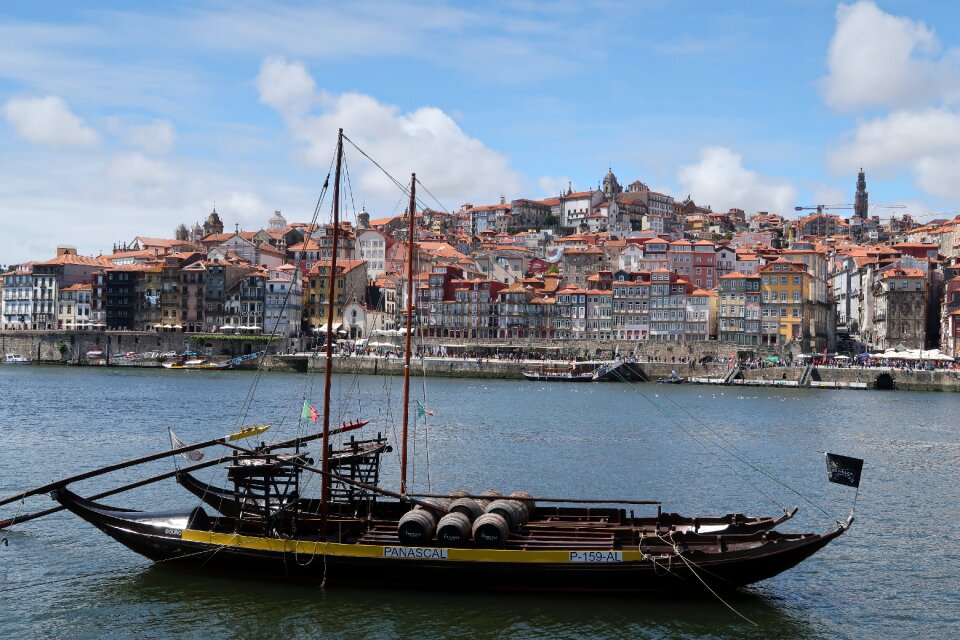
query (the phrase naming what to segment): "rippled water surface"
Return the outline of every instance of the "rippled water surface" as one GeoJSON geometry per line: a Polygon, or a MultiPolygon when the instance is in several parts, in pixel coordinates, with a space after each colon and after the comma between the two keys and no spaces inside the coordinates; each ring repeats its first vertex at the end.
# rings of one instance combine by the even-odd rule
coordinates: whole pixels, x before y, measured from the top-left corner
{"type": "MultiPolygon", "coordinates": [[[[799,567],[727,600],[751,625],[714,599],[678,601],[620,597],[558,596],[331,588],[227,578],[168,567],[155,567],[74,517],[62,513],[15,527],[0,550],[0,637],[473,638],[713,638],[960,637],[960,395],[614,384],[556,385],[510,381],[429,380],[425,403],[437,413],[415,438],[414,488],[526,490],[538,495],[662,499],[666,511],[778,513],[781,505],[802,507],[788,530],[830,528],[831,520],[792,491],[716,449],[717,434],[728,451],[743,452],[764,470],[837,518],[845,518],[852,505],[854,490],[826,483],[822,451],[829,450],[866,459],[854,526],[848,533],[799,567]]],[[[254,421],[273,424],[272,439],[294,436],[304,396],[321,406],[321,380],[293,374],[264,374],[254,388],[253,373],[20,367],[0,366],[0,495],[7,495],[60,477],[166,448],[168,425],[187,441],[217,437],[254,421]]],[[[392,437],[399,427],[400,379],[339,377],[334,382],[336,421],[363,417],[392,437]]],[[[195,504],[190,496],[170,481],[109,498],[112,505],[151,509],[195,504]]],[[[88,495],[173,468],[170,459],[75,485],[88,495]]],[[[396,487],[397,452],[384,457],[384,484],[396,487]]],[[[40,495],[24,503],[26,513],[53,504],[40,495]]],[[[15,514],[20,505],[0,507],[0,518],[15,514]]],[[[223,485],[223,471],[209,472],[223,485]]]]}

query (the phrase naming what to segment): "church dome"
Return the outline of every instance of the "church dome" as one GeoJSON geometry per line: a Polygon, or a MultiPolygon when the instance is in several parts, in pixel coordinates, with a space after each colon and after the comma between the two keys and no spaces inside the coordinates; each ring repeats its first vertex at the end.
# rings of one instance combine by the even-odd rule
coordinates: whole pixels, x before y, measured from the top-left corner
{"type": "Polygon", "coordinates": [[[214,208],[207,218],[203,226],[203,231],[205,234],[216,233],[223,233],[223,224],[218,214],[214,208]]]}
{"type": "Polygon", "coordinates": [[[270,231],[283,231],[287,226],[287,222],[279,210],[276,210],[268,221],[267,229],[270,231]]]}

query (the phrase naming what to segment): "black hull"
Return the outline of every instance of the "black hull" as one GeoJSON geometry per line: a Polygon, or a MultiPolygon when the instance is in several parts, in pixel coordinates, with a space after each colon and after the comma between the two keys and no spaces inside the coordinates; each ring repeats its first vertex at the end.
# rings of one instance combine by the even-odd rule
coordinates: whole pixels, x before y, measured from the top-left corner
{"type": "Polygon", "coordinates": [[[154,515],[120,510],[90,502],[63,488],[54,497],[66,508],[132,550],[157,562],[182,564],[235,575],[245,574],[321,582],[331,585],[372,585],[442,589],[649,593],[705,595],[704,582],[716,591],[727,591],[773,577],[813,555],[848,528],[849,523],[823,534],[779,534],[774,532],[742,536],[726,535],[720,551],[704,542],[707,536],[675,537],[681,553],[640,554],[637,550],[622,550],[622,560],[603,562],[574,562],[574,552],[556,550],[551,552],[427,548],[327,543],[315,540],[296,540],[212,533],[206,529],[218,525],[195,512],[184,512],[166,524],[154,522],[154,515]],[[176,523],[192,518],[193,528],[178,529],[176,523]]]}

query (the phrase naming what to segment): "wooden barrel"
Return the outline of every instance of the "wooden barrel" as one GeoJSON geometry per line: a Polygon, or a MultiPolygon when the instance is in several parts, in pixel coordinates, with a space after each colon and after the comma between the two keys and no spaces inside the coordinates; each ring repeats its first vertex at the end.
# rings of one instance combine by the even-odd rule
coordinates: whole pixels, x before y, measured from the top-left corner
{"type": "Polygon", "coordinates": [[[451,492],[448,496],[452,499],[454,499],[470,495],[470,492],[464,489],[459,489],[451,492]]]}
{"type": "Polygon", "coordinates": [[[480,500],[478,501],[481,507],[485,509],[490,502],[498,498],[502,497],[502,494],[492,489],[486,489],[479,495],[490,498],[490,500],[480,500]]]}
{"type": "Polygon", "coordinates": [[[526,510],[520,502],[511,500],[500,499],[490,503],[484,511],[488,514],[495,513],[500,515],[504,518],[508,525],[510,530],[516,530],[527,522],[527,514],[526,510]]]}
{"type": "Polygon", "coordinates": [[[416,505],[416,509],[427,509],[441,516],[447,512],[451,501],[449,499],[441,498],[423,498],[418,501],[424,504],[420,505],[416,505]]]}
{"type": "Polygon", "coordinates": [[[503,546],[509,535],[509,528],[506,521],[503,516],[498,513],[485,513],[475,520],[472,529],[472,534],[475,542],[478,547],[489,548],[498,548],[503,546]]]}
{"type": "MultiPolygon", "coordinates": [[[[518,500],[523,506],[527,515],[527,522],[534,518],[533,517],[535,506],[535,502],[531,500],[518,500]]],[[[516,491],[511,493],[509,497],[517,497],[530,498],[533,496],[529,493],[524,491],[516,491]]]]}
{"type": "Polygon", "coordinates": [[[469,498],[459,498],[450,503],[449,509],[450,513],[460,513],[465,515],[472,522],[485,512],[483,508],[476,500],[469,498]]]}
{"type": "Polygon", "coordinates": [[[452,512],[441,518],[437,526],[436,538],[439,543],[447,545],[459,545],[463,544],[469,540],[471,535],[471,521],[464,513],[452,512]]]}
{"type": "Polygon", "coordinates": [[[412,545],[422,545],[427,543],[432,540],[436,524],[436,518],[429,510],[423,509],[414,509],[409,511],[400,518],[398,526],[398,538],[402,543],[412,545]]]}

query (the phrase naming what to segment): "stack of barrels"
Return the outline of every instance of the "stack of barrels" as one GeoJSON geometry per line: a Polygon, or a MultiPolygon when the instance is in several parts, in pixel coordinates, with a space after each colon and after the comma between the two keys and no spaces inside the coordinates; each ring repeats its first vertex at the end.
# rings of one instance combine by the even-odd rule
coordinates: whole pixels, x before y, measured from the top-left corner
{"type": "Polygon", "coordinates": [[[400,518],[398,529],[398,537],[403,544],[422,545],[431,542],[436,536],[436,541],[445,546],[455,546],[466,545],[472,538],[477,547],[496,548],[504,546],[511,531],[517,531],[527,523],[531,517],[535,506],[532,500],[518,500],[514,498],[531,498],[530,494],[523,492],[515,492],[506,497],[493,490],[487,490],[480,494],[480,499],[470,498],[468,492],[461,490],[450,493],[449,497],[442,499],[431,498],[419,500],[420,504],[400,518]]]}

